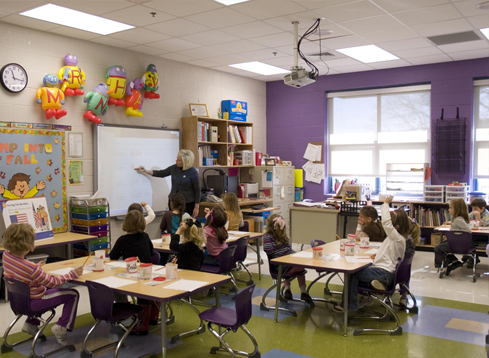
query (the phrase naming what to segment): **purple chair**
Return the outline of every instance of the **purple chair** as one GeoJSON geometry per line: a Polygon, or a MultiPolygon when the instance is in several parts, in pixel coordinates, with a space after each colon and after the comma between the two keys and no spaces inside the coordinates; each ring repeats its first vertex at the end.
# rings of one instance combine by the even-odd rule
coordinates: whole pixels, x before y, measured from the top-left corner
{"type": "Polygon", "coordinates": [[[30,355],[31,358],[36,358],[48,356],[62,350],[67,349],[70,351],[75,351],[75,347],[72,345],[61,347],[40,356],[36,355],[35,350],[35,346],[39,339],[46,342],[46,338],[43,332],[47,325],[51,322],[55,315],[55,306],[39,311],[33,311],[30,307],[30,291],[29,286],[25,283],[17,280],[4,277],[5,283],[8,289],[10,304],[12,310],[16,316],[7,328],[3,337],[3,342],[0,350],[2,354],[12,351],[14,347],[21,344],[32,340],[30,355]],[[32,317],[38,319],[41,323],[39,328],[34,337],[29,338],[12,344],[8,343],[7,340],[9,333],[14,326],[22,316],[32,317]],[[42,319],[42,315],[50,311],[50,316],[46,319],[42,319]]]}
{"type": "Polygon", "coordinates": [[[229,247],[221,251],[219,255],[219,266],[215,266],[206,264],[201,265],[201,271],[216,274],[230,275],[233,286],[232,291],[238,292],[238,288],[233,276],[232,277],[231,271],[234,266],[234,254],[237,246],[229,246],[229,247]]]}
{"type": "Polygon", "coordinates": [[[151,254],[151,263],[154,265],[159,265],[160,261],[160,253],[154,250],[153,250],[151,254]]]}
{"type": "Polygon", "coordinates": [[[236,281],[240,281],[245,282],[248,286],[254,283],[253,278],[252,280],[252,275],[244,263],[246,259],[247,255],[247,251],[249,239],[249,236],[245,236],[233,241],[229,242],[227,246],[237,246],[234,255],[234,266],[233,271],[238,270],[242,267],[246,271],[249,276],[249,281],[239,280],[235,279],[236,281]]]}
{"type": "Polygon", "coordinates": [[[447,231],[445,233],[449,247],[449,252],[446,253],[445,258],[442,263],[439,275],[440,279],[445,275],[448,276],[451,272],[447,258],[451,254],[461,254],[471,256],[474,262],[472,270],[473,274],[473,282],[475,283],[480,275],[476,273],[477,257],[476,248],[472,246],[472,234],[468,232],[458,231],[447,231]]]}
{"type": "Polygon", "coordinates": [[[406,266],[403,267],[404,261],[400,258],[398,258],[398,263],[395,270],[394,281],[391,287],[384,291],[360,286],[358,288],[359,293],[366,296],[370,296],[372,300],[380,304],[385,309],[385,313],[379,313],[374,316],[369,317],[355,316],[358,319],[372,319],[382,321],[389,321],[392,316],[396,322],[396,327],[392,329],[356,329],[353,334],[356,336],[366,332],[379,332],[388,333],[392,335],[402,335],[402,328],[400,325],[400,320],[393,306],[392,296],[395,292],[399,277],[399,271],[403,272],[406,270],[406,266]]]}
{"type": "Polygon", "coordinates": [[[92,328],[88,332],[84,340],[82,350],[80,354],[81,358],[89,358],[94,354],[109,347],[116,346],[114,358],[117,358],[119,351],[122,346],[124,341],[134,327],[138,322],[138,315],[143,309],[143,307],[128,303],[114,303],[114,293],[112,289],[105,285],[91,281],[86,281],[89,293],[91,309],[92,314],[96,321],[92,328]],[[111,343],[90,351],[86,348],[89,337],[95,330],[99,324],[104,321],[108,322],[113,325],[117,325],[125,331],[121,339],[117,342],[111,343]],[[121,322],[130,317],[134,318],[133,321],[128,327],[124,326],[121,322]]]}
{"type": "MultiPolygon", "coordinates": [[[[314,284],[321,279],[329,275],[331,275],[327,280],[325,284],[324,293],[326,295],[339,294],[340,296],[343,292],[335,291],[331,291],[329,288],[329,284],[332,278],[336,276],[337,276],[343,281],[337,272],[332,272],[328,271],[325,269],[316,269],[317,274],[318,272],[318,277],[311,282],[308,286],[307,288],[307,292],[309,295],[309,291],[314,284]]],[[[327,243],[321,240],[311,240],[311,247],[312,247],[320,246],[325,244],[327,243]]],[[[315,298],[314,300],[322,301],[328,303],[332,303],[328,300],[320,299],[315,298]]]]}
{"type": "Polygon", "coordinates": [[[210,353],[215,354],[219,351],[227,351],[234,358],[236,357],[236,354],[243,355],[252,358],[260,358],[261,354],[258,349],[258,345],[255,338],[245,326],[248,323],[252,316],[252,295],[256,285],[256,283],[239,292],[236,297],[235,302],[235,310],[225,307],[215,307],[205,311],[200,314],[201,319],[208,322],[208,329],[219,341],[224,347],[212,347],[210,353]],[[251,353],[244,352],[232,349],[224,339],[224,336],[231,331],[236,332],[240,328],[248,335],[254,346],[254,351],[251,353]],[[224,328],[224,332],[220,334],[212,328],[212,324],[219,325],[219,331],[224,328]]]}
{"type": "Polygon", "coordinates": [[[410,280],[412,263],[414,256],[414,254],[409,257],[405,256],[400,266],[398,271],[396,280],[399,286],[403,287],[411,298],[413,302],[413,307],[407,308],[410,313],[418,314],[417,302],[415,297],[407,286],[406,283],[410,280]]]}

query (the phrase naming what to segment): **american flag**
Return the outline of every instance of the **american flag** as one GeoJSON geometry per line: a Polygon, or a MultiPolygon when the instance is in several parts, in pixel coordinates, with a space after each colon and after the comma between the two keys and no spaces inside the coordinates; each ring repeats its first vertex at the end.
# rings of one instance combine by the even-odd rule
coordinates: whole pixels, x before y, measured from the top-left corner
{"type": "Polygon", "coordinates": [[[28,218],[26,213],[20,213],[22,214],[11,215],[10,217],[11,223],[29,223],[28,218]]]}

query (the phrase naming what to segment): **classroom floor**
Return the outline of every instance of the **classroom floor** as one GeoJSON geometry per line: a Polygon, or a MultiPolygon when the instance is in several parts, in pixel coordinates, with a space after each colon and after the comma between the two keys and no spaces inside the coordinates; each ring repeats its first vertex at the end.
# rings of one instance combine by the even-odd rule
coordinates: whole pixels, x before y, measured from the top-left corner
{"type": "MultiPolygon", "coordinates": [[[[477,271],[481,273],[479,280],[473,284],[469,270],[462,268],[453,271],[450,276],[440,279],[433,267],[433,253],[417,252],[414,259],[411,286],[420,306],[419,315],[409,314],[404,311],[399,312],[403,330],[402,336],[371,335],[353,336],[354,329],[361,327],[387,327],[393,323],[350,322],[348,329],[349,337],[343,337],[343,316],[319,302],[314,309],[305,304],[295,302],[288,305],[297,310],[298,317],[279,314],[279,323],[273,323],[273,312],[260,311],[261,296],[272,283],[266,262],[262,268],[265,273],[261,281],[254,273],[254,278],[258,283],[254,296],[253,316],[247,326],[257,339],[262,357],[266,358],[379,357],[486,357],[485,338],[489,328],[488,300],[489,290],[489,258],[482,257],[477,271]]],[[[167,356],[178,358],[215,357],[208,350],[218,342],[208,331],[202,334],[186,338],[169,346],[167,356]]],[[[60,352],[54,356],[64,358],[79,357],[83,338],[93,322],[89,306],[87,290],[83,287],[77,287],[81,294],[75,331],[68,335],[69,342],[76,345],[77,352],[60,352]]],[[[160,327],[152,327],[147,337],[129,336],[126,346],[120,351],[119,358],[137,358],[147,352],[161,353],[160,327]]],[[[197,316],[186,307],[173,303],[176,322],[168,326],[168,338],[198,325],[197,316]]],[[[232,347],[249,351],[252,347],[244,333],[227,334],[232,347]]],[[[14,316],[8,303],[0,303],[0,331],[2,335],[14,316]]],[[[121,331],[104,325],[96,336],[99,342],[112,339],[121,331]]],[[[23,345],[13,352],[1,354],[2,358],[29,356],[29,346],[23,345]]],[[[48,329],[48,341],[39,345],[41,351],[56,346],[55,340],[48,329]]],[[[324,284],[316,284],[312,291],[314,297],[323,297],[324,284]]],[[[100,352],[97,357],[113,357],[113,351],[100,352]]],[[[224,297],[221,304],[235,307],[231,299],[224,297]]],[[[306,279],[311,280],[316,277],[316,273],[310,269],[306,279]]],[[[292,282],[292,289],[298,294],[297,282],[292,282]]],[[[250,269],[256,274],[258,268],[254,264],[250,269]]],[[[13,334],[14,339],[24,335],[24,333],[13,334]]],[[[216,356],[228,357],[224,352],[216,356]]],[[[337,278],[333,283],[341,283],[337,278]]],[[[201,310],[207,309],[199,306],[201,310]]]]}

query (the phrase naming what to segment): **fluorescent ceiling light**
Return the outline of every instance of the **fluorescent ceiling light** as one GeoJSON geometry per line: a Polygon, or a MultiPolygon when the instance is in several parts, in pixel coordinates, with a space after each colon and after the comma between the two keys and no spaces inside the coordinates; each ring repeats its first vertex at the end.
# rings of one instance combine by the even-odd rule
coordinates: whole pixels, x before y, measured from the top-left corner
{"type": "Polygon", "coordinates": [[[263,75],[268,75],[283,74],[291,72],[278,67],[270,65],[257,61],[252,61],[254,62],[249,62],[230,65],[228,66],[256,73],[263,75]]]}
{"type": "Polygon", "coordinates": [[[52,4],[48,4],[20,13],[20,15],[74,28],[99,34],[106,35],[134,28],[133,26],[82,12],[52,4]]]}
{"type": "Polygon", "coordinates": [[[227,6],[229,6],[240,3],[248,1],[251,1],[249,0],[215,0],[215,1],[227,6]]]}
{"type": "Polygon", "coordinates": [[[368,63],[386,61],[392,60],[399,59],[398,57],[374,45],[365,45],[367,46],[362,46],[340,49],[335,50],[341,53],[364,63],[368,63]]]}
{"type": "Polygon", "coordinates": [[[480,30],[487,39],[489,40],[489,28],[482,28],[484,29],[480,29],[480,30]]]}

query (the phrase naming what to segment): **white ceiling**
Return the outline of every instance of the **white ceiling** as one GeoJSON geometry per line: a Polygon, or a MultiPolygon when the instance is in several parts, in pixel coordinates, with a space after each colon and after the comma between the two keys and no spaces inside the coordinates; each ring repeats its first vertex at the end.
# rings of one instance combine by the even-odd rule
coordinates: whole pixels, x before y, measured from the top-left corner
{"type": "Polygon", "coordinates": [[[293,21],[300,20],[299,35],[303,34],[318,18],[322,17],[321,30],[334,30],[333,34],[325,36],[318,42],[319,37],[313,35],[300,47],[306,55],[320,52],[319,43],[323,52],[329,52],[335,56],[322,57],[323,62],[317,57],[307,57],[320,69],[320,74],[333,74],[489,57],[489,42],[478,29],[489,27],[489,10],[478,10],[475,6],[485,0],[255,0],[226,7],[212,0],[55,0],[49,2],[56,4],[133,25],[135,29],[104,36],[20,16],[18,13],[44,4],[49,1],[32,0],[0,1],[0,21],[31,28],[136,51],[169,59],[267,81],[282,79],[283,75],[263,76],[230,67],[227,65],[256,60],[287,69],[293,65],[293,21]],[[399,60],[365,64],[345,56],[334,50],[341,48],[373,44],[398,56],[399,60]],[[481,40],[437,46],[425,37],[461,32],[474,31],[481,40]]]}

